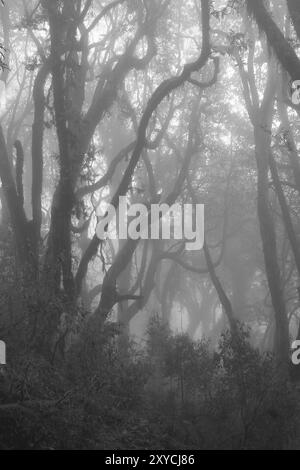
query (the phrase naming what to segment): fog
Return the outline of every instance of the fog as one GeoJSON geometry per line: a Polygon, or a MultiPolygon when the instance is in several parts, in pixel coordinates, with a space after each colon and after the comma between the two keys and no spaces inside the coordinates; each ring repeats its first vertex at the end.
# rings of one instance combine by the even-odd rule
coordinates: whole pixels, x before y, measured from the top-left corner
{"type": "Polygon", "coordinates": [[[300,220],[299,204],[300,190],[300,91],[300,4],[294,0],[104,0],[5,0],[0,7],[0,342],[0,449],[45,449],[139,450],[298,449],[300,436],[298,399],[300,374],[299,370],[300,220]]]}

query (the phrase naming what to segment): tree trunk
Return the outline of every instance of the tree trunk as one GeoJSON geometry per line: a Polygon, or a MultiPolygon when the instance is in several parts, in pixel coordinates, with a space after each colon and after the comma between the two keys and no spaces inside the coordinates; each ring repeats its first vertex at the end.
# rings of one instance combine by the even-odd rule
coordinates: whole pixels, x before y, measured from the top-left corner
{"type": "Polygon", "coordinates": [[[299,40],[300,40],[300,4],[299,0],[287,0],[287,3],[291,19],[296,32],[299,40]]]}
{"type": "Polygon", "coordinates": [[[17,260],[23,274],[32,278],[32,271],[33,261],[30,231],[30,226],[27,221],[24,209],[17,191],[14,179],[12,174],[6,145],[1,126],[0,127],[0,177],[2,182],[2,186],[7,206],[9,212],[10,220],[13,230],[16,246],[17,260]]]}
{"type": "Polygon", "coordinates": [[[251,15],[253,15],[260,29],[265,32],[269,44],[274,50],[278,59],[287,72],[288,72],[293,80],[300,80],[300,62],[293,48],[286,39],[266,8],[263,0],[246,0],[247,8],[251,15]]]}
{"type": "Polygon", "coordinates": [[[258,176],[258,183],[257,206],[266,270],[267,277],[276,321],[275,340],[275,352],[279,365],[286,369],[289,361],[289,335],[288,320],[286,312],[281,279],[280,270],[277,258],[277,249],[276,234],[274,224],[269,205],[269,183],[268,179],[270,143],[271,143],[271,137],[270,126],[266,127],[266,121],[262,120],[255,126],[254,132],[255,140],[255,150],[258,176]]]}

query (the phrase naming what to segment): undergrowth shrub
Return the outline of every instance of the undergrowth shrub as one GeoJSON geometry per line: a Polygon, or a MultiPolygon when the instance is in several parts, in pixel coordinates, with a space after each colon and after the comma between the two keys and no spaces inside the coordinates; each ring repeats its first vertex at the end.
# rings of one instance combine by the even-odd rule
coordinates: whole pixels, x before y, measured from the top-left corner
{"type": "Polygon", "coordinates": [[[92,328],[86,328],[73,343],[64,356],[54,361],[32,349],[25,348],[23,343],[11,342],[14,349],[7,366],[0,371],[0,444],[2,448],[65,449],[238,449],[275,449],[293,447],[299,435],[297,398],[295,390],[288,383],[279,380],[273,356],[269,354],[262,354],[251,346],[247,329],[240,324],[238,335],[234,336],[227,330],[223,333],[215,351],[208,340],[192,341],[186,334],[174,335],[158,317],[153,317],[149,324],[146,341],[142,345],[122,340],[122,333],[116,324],[104,323],[96,336],[92,328]]]}

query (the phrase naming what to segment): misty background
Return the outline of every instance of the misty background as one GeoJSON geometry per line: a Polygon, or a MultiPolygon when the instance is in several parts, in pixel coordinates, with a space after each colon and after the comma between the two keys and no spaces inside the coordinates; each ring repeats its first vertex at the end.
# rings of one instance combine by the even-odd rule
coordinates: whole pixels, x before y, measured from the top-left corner
{"type": "Polygon", "coordinates": [[[104,0],[6,0],[0,7],[0,180],[0,340],[6,343],[7,364],[0,367],[0,449],[300,449],[299,369],[291,360],[291,343],[300,337],[299,319],[300,271],[300,158],[300,100],[296,91],[300,74],[300,3],[296,0],[104,0]],[[126,196],[128,204],[205,204],[205,240],[203,250],[187,251],[184,240],[100,240],[96,233],[100,208],[109,202],[117,211],[120,197],[126,196]]]}

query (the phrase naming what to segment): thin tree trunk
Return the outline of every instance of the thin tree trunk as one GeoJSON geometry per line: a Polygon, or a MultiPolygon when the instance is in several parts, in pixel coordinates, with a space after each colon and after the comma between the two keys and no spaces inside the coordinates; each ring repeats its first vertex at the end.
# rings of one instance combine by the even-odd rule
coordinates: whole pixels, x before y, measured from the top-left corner
{"type": "Polygon", "coordinates": [[[299,277],[300,277],[300,253],[299,242],[297,239],[289,209],[284,192],[283,191],[277,169],[276,162],[273,156],[270,151],[269,160],[271,173],[274,184],[275,189],[280,205],[284,223],[288,237],[294,257],[299,277]]]}
{"type": "Polygon", "coordinates": [[[254,132],[255,138],[255,148],[258,176],[258,184],[257,207],[266,269],[266,273],[276,320],[275,341],[275,351],[279,365],[286,369],[289,359],[289,335],[288,322],[285,305],[279,265],[277,258],[277,249],[276,234],[274,224],[269,205],[269,184],[268,177],[269,163],[270,141],[271,137],[269,128],[265,127],[266,121],[262,120],[259,125],[255,126],[254,132]]]}
{"type": "Polygon", "coordinates": [[[28,231],[28,224],[23,206],[20,202],[20,200],[12,173],[8,155],[6,145],[1,126],[0,127],[0,176],[2,183],[2,187],[9,213],[14,235],[16,246],[17,258],[22,269],[27,268],[31,265],[32,260],[30,243],[30,239],[28,231]]]}
{"type": "Polygon", "coordinates": [[[205,241],[204,246],[204,250],[207,266],[210,276],[212,282],[215,288],[222,306],[227,317],[230,327],[230,329],[233,335],[237,335],[238,331],[237,330],[237,324],[231,303],[217,275],[210,253],[208,246],[205,241]]]}
{"type": "Polygon", "coordinates": [[[34,119],[32,127],[32,192],[31,196],[32,206],[33,228],[34,246],[34,252],[38,265],[39,248],[42,217],[42,206],[41,201],[42,197],[43,175],[43,148],[44,126],[45,101],[44,90],[46,80],[50,70],[49,64],[45,63],[39,71],[36,77],[33,90],[34,112],[34,119]]]}

